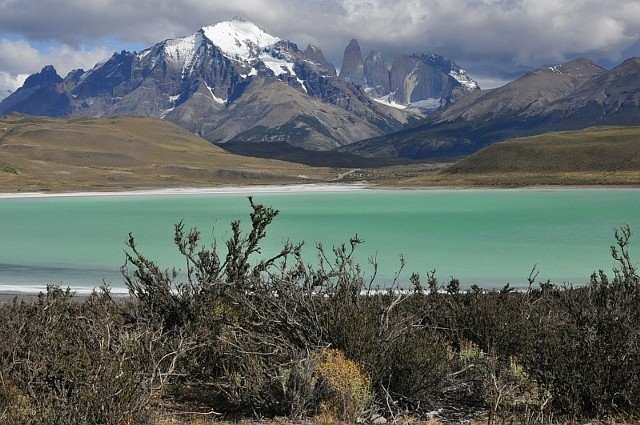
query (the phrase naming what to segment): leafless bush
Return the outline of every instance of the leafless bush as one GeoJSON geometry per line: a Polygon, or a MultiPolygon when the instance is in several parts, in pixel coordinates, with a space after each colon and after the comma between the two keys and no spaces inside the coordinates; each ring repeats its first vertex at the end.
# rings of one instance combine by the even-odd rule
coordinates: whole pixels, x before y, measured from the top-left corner
{"type": "Polygon", "coordinates": [[[75,301],[70,291],[51,286],[35,303],[15,302],[2,306],[3,326],[0,330],[0,338],[3,342],[0,352],[0,401],[0,423],[17,423],[144,423],[148,417],[146,405],[157,393],[167,375],[172,373],[172,363],[183,347],[168,347],[162,330],[146,324],[136,323],[125,324],[119,308],[112,301],[107,292],[93,294],[87,301],[75,301]]]}

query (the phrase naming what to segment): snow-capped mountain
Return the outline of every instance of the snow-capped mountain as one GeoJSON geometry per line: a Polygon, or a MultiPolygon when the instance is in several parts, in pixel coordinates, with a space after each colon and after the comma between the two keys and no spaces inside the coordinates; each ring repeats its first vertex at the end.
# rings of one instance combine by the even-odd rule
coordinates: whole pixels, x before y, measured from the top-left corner
{"type": "Polygon", "coordinates": [[[311,149],[327,149],[397,130],[416,116],[415,112],[401,111],[373,101],[362,87],[338,76],[317,46],[310,46],[302,52],[295,43],[268,34],[251,22],[236,19],[205,27],[187,36],[165,40],[140,52],[122,51],[99,63],[89,70],[73,70],[63,80],[50,65],[28,78],[24,86],[0,102],[0,114],[14,111],[37,115],[56,116],[78,115],[89,116],[141,115],[164,118],[192,131],[211,141],[221,143],[231,140],[266,141],[281,141],[311,149]]]}

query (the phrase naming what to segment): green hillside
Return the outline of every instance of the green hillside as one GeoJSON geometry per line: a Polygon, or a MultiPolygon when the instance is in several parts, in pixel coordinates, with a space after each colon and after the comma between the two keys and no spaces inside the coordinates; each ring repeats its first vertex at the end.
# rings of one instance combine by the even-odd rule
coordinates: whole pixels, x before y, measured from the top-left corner
{"type": "Polygon", "coordinates": [[[407,186],[505,186],[562,185],[640,185],[640,127],[634,127],[596,127],[578,131],[556,132],[530,137],[514,139],[492,145],[438,172],[422,171],[417,167],[404,169],[404,178],[388,184],[407,186]]]}
{"type": "Polygon", "coordinates": [[[485,173],[525,173],[536,172],[540,173],[557,172],[603,172],[640,171],[640,127],[598,127],[580,131],[547,133],[542,135],[516,139],[492,145],[457,163],[449,169],[448,173],[480,174],[485,173]]]}

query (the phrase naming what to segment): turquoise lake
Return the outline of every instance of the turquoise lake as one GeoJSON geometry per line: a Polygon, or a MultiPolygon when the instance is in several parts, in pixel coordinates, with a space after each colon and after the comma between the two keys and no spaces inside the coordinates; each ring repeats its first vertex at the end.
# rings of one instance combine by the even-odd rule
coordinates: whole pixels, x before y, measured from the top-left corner
{"type": "MultiPolygon", "coordinates": [[[[390,281],[399,265],[399,254],[407,261],[402,277],[405,283],[413,270],[423,276],[434,268],[440,281],[446,283],[452,276],[458,278],[464,287],[476,284],[486,287],[503,287],[508,281],[514,286],[525,286],[532,267],[536,265],[540,273],[538,279],[559,283],[584,284],[592,272],[603,268],[609,275],[614,264],[610,254],[614,230],[626,224],[640,234],[640,189],[488,190],[359,190],[332,192],[253,193],[248,189],[242,194],[177,194],[12,198],[0,199],[0,290],[37,291],[52,283],[87,291],[105,281],[118,292],[125,290],[119,267],[124,263],[125,241],[129,232],[133,233],[142,252],[165,268],[184,266],[173,243],[173,225],[183,219],[186,228],[197,227],[203,232],[203,243],[209,244],[215,239],[221,249],[230,233],[229,223],[237,219],[249,224],[250,206],[246,198],[252,194],[255,201],[281,211],[269,229],[263,250],[265,255],[275,252],[285,240],[306,242],[303,253],[307,263],[316,264],[315,244],[320,241],[326,247],[347,242],[355,233],[366,242],[358,247],[357,258],[368,277],[372,272],[367,259],[375,256],[380,266],[377,282],[381,286],[390,281]]],[[[640,262],[640,239],[632,238],[631,254],[640,262]]]]}

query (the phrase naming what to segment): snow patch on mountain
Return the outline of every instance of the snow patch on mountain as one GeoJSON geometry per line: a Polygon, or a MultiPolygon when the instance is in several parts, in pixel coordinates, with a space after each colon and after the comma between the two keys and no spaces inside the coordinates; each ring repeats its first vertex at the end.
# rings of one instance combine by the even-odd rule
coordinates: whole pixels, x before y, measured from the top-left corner
{"type": "Polygon", "coordinates": [[[480,89],[479,85],[472,79],[467,75],[465,70],[459,68],[453,69],[448,74],[457,81],[464,87],[468,90],[472,91],[480,89]]]}
{"type": "Polygon", "coordinates": [[[224,54],[230,59],[242,61],[248,61],[256,57],[262,52],[277,43],[280,39],[268,34],[252,23],[237,19],[233,19],[235,20],[222,22],[212,26],[203,27],[202,31],[209,40],[221,49],[224,54]]]}
{"type": "Polygon", "coordinates": [[[263,54],[258,57],[265,65],[269,69],[277,76],[288,73],[290,69],[293,71],[293,64],[286,61],[282,59],[276,58],[268,54],[263,54]]]}
{"type": "Polygon", "coordinates": [[[215,103],[219,104],[220,105],[225,105],[227,100],[217,97],[214,92],[214,88],[210,87],[208,84],[204,83],[206,87],[211,95],[215,103]]]}
{"type": "Polygon", "coordinates": [[[165,41],[164,51],[166,58],[176,63],[183,64],[191,60],[195,52],[196,34],[188,36],[165,41]]]}
{"type": "Polygon", "coordinates": [[[440,98],[429,98],[423,100],[410,103],[409,106],[411,108],[416,108],[425,111],[433,111],[437,110],[443,106],[444,100],[440,98]]]}
{"type": "Polygon", "coordinates": [[[270,52],[259,55],[259,60],[263,62],[267,68],[271,70],[277,78],[282,75],[289,75],[295,78],[305,92],[307,92],[307,88],[305,86],[304,81],[299,78],[294,69],[295,64],[284,59],[272,56],[270,52]]]}
{"type": "Polygon", "coordinates": [[[306,93],[306,87],[294,70],[294,63],[283,56],[278,49],[274,50],[274,46],[281,40],[277,37],[268,34],[254,24],[240,19],[222,22],[215,25],[202,28],[201,33],[222,51],[224,55],[230,59],[250,65],[252,69],[242,76],[245,78],[259,74],[255,67],[256,61],[260,61],[277,77],[284,75],[289,75],[296,78],[306,93]]]}
{"type": "Polygon", "coordinates": [[[374,101],[378,103],[398,109],[402,110],[407,108],[407,105],[404,105],[391,100],[393,93],[390,94],[382,97],[377,98],[373,98],[374,101]]]}
{"type": "Polygon", "coordinates": [[[199,50],[202,46],[202,33],[196,33],[192,35],[165,41],[164,51],[165,57],[170,61],[182,68],[183,74],[187,73],[187,68],[191,65],[199,50]]]}

